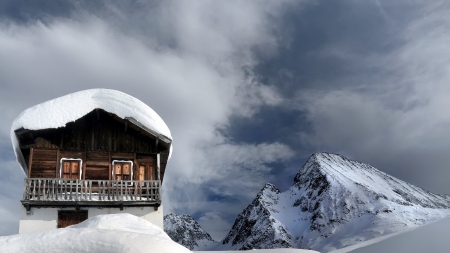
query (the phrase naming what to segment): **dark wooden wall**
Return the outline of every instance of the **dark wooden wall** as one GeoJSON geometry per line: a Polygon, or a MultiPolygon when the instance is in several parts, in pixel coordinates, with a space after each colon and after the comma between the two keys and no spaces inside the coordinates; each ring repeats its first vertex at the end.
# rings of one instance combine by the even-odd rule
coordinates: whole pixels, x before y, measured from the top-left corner
{"type": "Polygon", "coordinates": [[[133,124],[101,109],[97,109],[74,122],[66,124],[66,127],[55,129],[48,129],[33,131],[23,138],[27,138],[30,134],[35,142],[24,146],[28,148],[56,149],[65,150],[101,151],[124,152],[149,153],[154,153],[158,150],[159,152],[168,150],[160,142],[156,148],[156,138],[133,124]]]}
{"type": "Polygon", "coordinates": [[[156,167],[156,154],[160,152],[160,177],[163,178],[168,157],[169,150],[159,142],[157,146],[156,138],[135,125],[101,109],[97,109],[74,122],[69,123],[63,128],[32,131],[24,131],[18,138],[24,156],[29,168],[29,177],[50,178],[59,177],[60,158],[78,158],[83,160],[82,179],[111,179],[111,164],[113,160],[126,160],[133,161],[134,172],[135,178],[137,168],[141,165],[156,167]]]}

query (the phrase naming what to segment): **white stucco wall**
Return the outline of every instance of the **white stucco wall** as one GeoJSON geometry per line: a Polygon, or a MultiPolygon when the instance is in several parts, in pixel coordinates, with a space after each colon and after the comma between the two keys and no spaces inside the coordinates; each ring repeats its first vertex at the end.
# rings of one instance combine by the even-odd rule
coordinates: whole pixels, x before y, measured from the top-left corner
{"type": "MultiPolygon", "coordinates": [[[[58,210],[75,210],[75,208],[31,208],[31,214],[27,215],[26,209],[21,205],[21,218],[19,226],[19,233],[24,233],[44,230],[48,230],[57,228],[58,210]]],[[[80,210],[88,210],[88,218],[98,215],[105,214],[128,213],[135,215],[153,223],[163,229],[163,206],[160,206],[156,212],[153,207],[124,207],[122,211],[118,208],[98,208],[94,207],[84,208],[80,208],[80,210]]]]}
{"type": "Polygon", "coordinates": [[[23,233],[36,231],[43,230],[48,230],[57,228],[57,224],[58,210],[57,208],[32,208],[32,213],[28,216],[26,210],[22,205],[21,207],[21,217],[19,225],[19,233],[23,233]]]}

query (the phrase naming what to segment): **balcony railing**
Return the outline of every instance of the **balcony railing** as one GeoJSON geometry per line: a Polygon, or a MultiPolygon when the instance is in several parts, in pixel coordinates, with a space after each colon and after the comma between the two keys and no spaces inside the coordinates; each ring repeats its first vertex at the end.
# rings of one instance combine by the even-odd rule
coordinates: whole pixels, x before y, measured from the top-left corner
{"type": "Polygon", "coordinates": [[[25,178],[25,187],[23,199],[25,201],[113,201],[129,201],[160,202],[161,198],[160,194],[161,184],[161,180],[127,181],[103,180],[80,180],[57,178],[25,178]]]}

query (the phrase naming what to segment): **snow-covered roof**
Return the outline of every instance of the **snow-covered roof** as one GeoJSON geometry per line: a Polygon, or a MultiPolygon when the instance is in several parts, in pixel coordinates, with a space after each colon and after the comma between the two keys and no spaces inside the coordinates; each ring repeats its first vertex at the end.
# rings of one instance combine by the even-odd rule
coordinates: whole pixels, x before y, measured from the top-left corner
{"type": "MultiPolygon", "coordinates": [[[[32,130],[37,130],[64,127],[68,123],[81,118],[95,109],[101,109],[114,114],[123,119],[131,121],[147,131],[157,136],[161,139],[171,144],[172,138],[169,128],[158,114],[146,104],[134,97],[119,91],[107,89],[91,89],[77,92],[54,99],[34,106],[25,110],[13,121],[10,133],[13,146],[17,159],[24,171],[28,171],[21,153],[15,130],[22,128],[32,130]]],[[[173,150],[171,145],[169,158],[173,150]]]]}

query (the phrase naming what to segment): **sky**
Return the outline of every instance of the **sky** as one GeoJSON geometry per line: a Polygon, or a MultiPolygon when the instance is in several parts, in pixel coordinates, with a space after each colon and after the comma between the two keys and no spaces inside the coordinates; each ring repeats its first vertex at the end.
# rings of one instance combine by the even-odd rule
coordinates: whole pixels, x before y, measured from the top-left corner
{"type": "Polygon", "coordinates": [[[340,154],[375,167],[398,178],[436,193],[450,193],[450,155],[450,74],[450,3],[446,1],[397,0],[335,1],[282,0],[278,1],[87,1],[2,0],[0,6],[0,149],[0,235],[17,234],[24,175],[15,160],[10,139],[11,123],[22,111],[34,105],[77,91],[93,88],[116,89],[136,97],[154,109],[164,120],[172,131],[174,152],[168,165],[163,187],[164,213],[190,214],[217,240],[223,239],[237,216],[251,201],[267,182],[274,183],[281,191],[291,187],[295,175],[311,154],[322,151],[340,154]]]}

